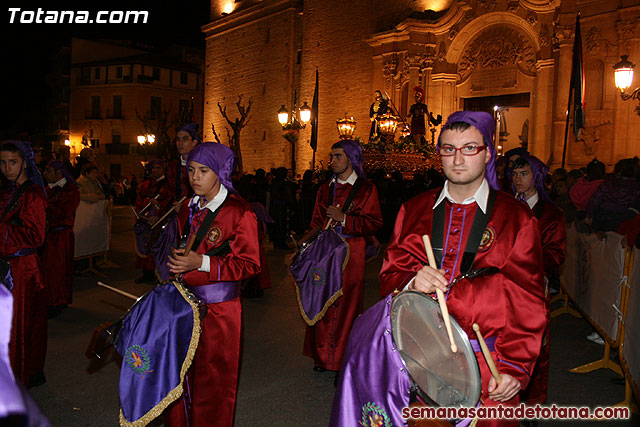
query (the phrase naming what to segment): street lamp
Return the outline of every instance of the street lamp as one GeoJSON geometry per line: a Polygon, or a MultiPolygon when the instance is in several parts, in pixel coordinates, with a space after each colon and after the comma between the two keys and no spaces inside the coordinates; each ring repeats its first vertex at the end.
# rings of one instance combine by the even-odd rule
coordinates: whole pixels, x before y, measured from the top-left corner
{"type": "MultiPolygon", "coordinates": [[[[635,99],[640,101],[640,87],[635,88],[630,94],[627,94],[625,90],[632,86],[634,71],[635,64],[634,64],[628,60],[628,55],[622,55],[620,61],[614,65],[614,69],[615,85],[620,91],[621,98],[625,101],[631,99],[635,99]]],[[[636,107],[636,111],[640,116],[640,104],[636,107]]]]}
{"type": "Polygon", "coordinates": [[[294,97],[294,101],[290,117],[288,111],[283,104],[277,113],[279,123],[280,123],[284,132],[283,137],[290,142],[292,155],[291,162],[291,169],[296,170],[295,157],[295,147],[299,137],[299,131],[307,126],[311,118],[311,109],[305,101],[299,109],[296,106],[295,95],[294,97]]]}
{"type": "Polygon", "coordinates": [[[147,154],[148,146],[149,144],[153,144],[155,141],[155,135],[151,134],[145,134],[143,135],[138,135],[137,137],[137,141],[140,145],[144,147],[144,162],[146,166],[147,160],[147,154]]]}
{"type": "Polygon", "coordinates": [[[351,139],[355,130],[356,122],[353,117],[348,116],[345,112],[345,117],[336,121],[336,123],[339,134],[340,139],[351,139]]]}

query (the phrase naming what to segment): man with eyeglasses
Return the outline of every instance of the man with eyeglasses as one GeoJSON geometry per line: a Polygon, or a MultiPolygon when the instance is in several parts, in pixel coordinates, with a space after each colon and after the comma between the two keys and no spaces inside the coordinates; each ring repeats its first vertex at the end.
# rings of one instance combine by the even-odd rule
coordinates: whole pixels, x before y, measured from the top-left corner
{"type": "MultiPolygon", "coordinates": [[[[435,297],[436,287],[446,293],[448,311],[468,335],[473,346],[475,334],[471,326],[477,322],[501,374],[500,385],[491,375],[487,364],[479,349],[476,353],[481,373],[482,385],[481,405],[486,406],[506,405],[513,406],[519,405],[519,390],[526,388],[539,353],[546,323],[541,244],[536,221],[527,207],[511,196],[499,190],[495,169],[496,149],[492,146],[495,123],[490,113],[461,111],[451,115],[442,130],[437,145],[446,179],[444,187],[421,194],[406,202],[399,211],[380,274],[381,295],[408,289],[423,292],[435,297]],[[450,286],[454,279],[467,272],[485,267],[496,267],[500,271],[491,275],[461,280],[450,286]],[[429,267],[422,238],[429,234],[439,268],[429,267]]],[[[344,358],[344,383],[367,367],[356,366],[358,358],[354,356],[359,350],[350,343],[344,358]]],[[[481,420],[478,425],[518,425],[518,420],[481,420]]],[[[399,404],[409,406],[409,390],[400,390],[398,394],[399,404]]],[[[350,391],[350,384],[341,384],[336,399],[350,391]]],[[[352,331],[353,337],[360,328],[372,326],[359,324],[357,320],[352,331]]],[[[348,416],[349,411],[343,408],[341,417],[348,416]]],[[[394,412],[398,408],[385,408],[394,412]]]]}

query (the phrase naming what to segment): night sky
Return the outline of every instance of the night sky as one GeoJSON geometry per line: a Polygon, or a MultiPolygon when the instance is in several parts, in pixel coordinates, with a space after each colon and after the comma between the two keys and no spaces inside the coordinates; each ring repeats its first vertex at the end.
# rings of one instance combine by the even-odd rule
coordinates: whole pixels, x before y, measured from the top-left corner
{"type": "Polygon", "coordinates": [[[199,27],[209,22],[209,12],[210,2],[206,0],[170,1],[148,1],[72,2],[68,1],[44,2],[20,1],[5,4],[3,9],[2,40],[3,61],[2,72],[2,98],[4,105],[3,112],[0,116],[0,130],[3,138],[24,136],[23,132],[36,133],[41,127],[41,116],[46,115],[51,92],[46,76],[51,71],[51,64],[48,58],[72,37],[99,39],[133,40],[147,43],[160,49],[167,44],[174,43],[204,47],[204,37],[199,27]],[[10,23],[9,7],[16,7],[22,10],[71,10],[75,11],[88,10],[94,15],[97,10],[115,11],[120,10],[145,10],[149,12],[148,24],[27,24],[17,22],[20,15],[16,14],[15,24],[10,23]]]}

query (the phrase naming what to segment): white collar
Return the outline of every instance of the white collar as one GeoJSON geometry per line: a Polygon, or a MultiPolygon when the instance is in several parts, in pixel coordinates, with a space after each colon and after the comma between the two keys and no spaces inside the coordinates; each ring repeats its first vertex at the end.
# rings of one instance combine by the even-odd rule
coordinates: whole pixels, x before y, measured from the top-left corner
{"type": "Polygon", "coordinates": [[[527,203],[530,209],[534,209],[533,208],[536,204],[538,202],[539,198],[537,191],[531,197],[526,200],[527,203]]]}
{"type": "Polygon", "coordinates": [[[186,156],[184,159],[181,154],[180,159],[180,161],[182,166],[186,166],[186,156]]]}
{"type": "MultiPolygon", "coordinates": [[[[485,177],[473,196],[466,199],[459,203],[464,205],[473,203],[473,202],[477,203],[478,207],[486,214],[487,210],[487,206],[489,193],[490,189],[485,177]]],[[[448,180],[446,180],[443,189],[440,193],[432,209],[434,209],[446,198],[452,203],[458,203],[451,196],[448,190],[448,180]]]]}
{"type": "Polygon", "coordinates": [[[67,179],[64,177],[55,183],[50,183],[48,184],[49,188],[60,187],[62,188],[67,183],[67,179]]]}
{"type": "Polygon", "coordinates": [[[354,170],[347,179],[343,181],[336,176],[334,177],[334,181],[340,184],[344,184],[348,183],[352,185],[354,185],[358,177],[357,173],[354,170]]]}
{"type": "MultiPolygon", "coordinates": [[[[227,188],[222,184],[221,184],[218,192],[216,196],[203,207],[202,209],[206,208],[213,212],[223,203],[227,196],[228,192],[227,188]]],[[[198,207],[199,205],[200,196],[194,195],[193,201],[198,207]]]]}

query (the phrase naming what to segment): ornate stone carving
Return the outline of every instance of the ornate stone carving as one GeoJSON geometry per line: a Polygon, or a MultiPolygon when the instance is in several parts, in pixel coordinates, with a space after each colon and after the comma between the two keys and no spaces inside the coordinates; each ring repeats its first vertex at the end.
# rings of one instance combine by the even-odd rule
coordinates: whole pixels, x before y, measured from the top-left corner
{"type": "Polygon", "coordinates": [[[589,113],[597,118],[589,120],[585,123],[585,127],[582,131],[578,140],[582,142],[584,146],[583,145],[584,154],[588,156],[596,154],[597,144],[601,139],[601,134],[608,135],[611,131],[610,126],[612,123],[608,113],[603,115],[604,111],[593,111],[589,113]]]}
{"type": "Polygon", "coordinates": [[[405,68],[409,68],[414,67],[422,68],[424,63],[426,59],[426,55],[418,53],[407,53],[403,59],[405,68]]]}
{"type": "Polygon", "coordinates": [[[600,50],[603,46],[603,40],[601,36],[600,30],[594,26],[587,32],[584,38],[585,42],[586,50],[587,54],[591,53],[595,53],[595,52],[600,50]]]}
{"type": "Polygon", "coordinates": [[[549,28],[547,24],[542,24],[539,35],[540,45],[543,47],[549,46],[551,42],[552,37],[550,33],[549,28]]]}
{"type": "Polygon", "coordinates": [[[533,12],[529,12],[526,17],[525,20],[532,26],[534,26],[537,22],[538,21],[537,14],[533,12]]]}
{"type": "Polygon", "coordinates": [[[449,29],[448,37],[451,41],[452,40],[456,37],[458,33],[458,28],[456,24],[449,29]]]}
{"type": "Polygon", "coordinates": [[[383,63],[383,74],[385,82],[385,88],[391,88],[391,84],[396,73],[397,69],[397,64],[395,60],[391,60],[383,63]]]}
{"type": "Polygon", "coordinates": [[[515,14],[518,10],[520,5],[520,2],[518,1],[509,1],[507,4],[507,11],[515,14]]]}
{"type": "Polygon", "coordinates": [[[437,58],[439,62],[443,62],[446,61],[447,51],[447,47],[445,43],[443,42],[441,42],[439,46],[439,49],[437,58]]]}
{"type": "Polygon", "coordinates": [[[493,11],[497,3],[497,0],[479,0],[478,3],[482,5],[486,8],[487,11],[493,11]]]}
{"type": "Polygon", "coordinates": [[[458,73],[463,80],[471,73],[474,68],[478,67],[484,70],[512,65],[516,65],[525,70],[531,73],[535,73],[535,53],[531,42],[521,33],[517,30],[513,28],[505,26],[494,26],[480,34],[472,43],[468,45],[458,65],[458,73]]]}
{"type": "Polygon", "coordinates": [[[618,43],[622,46],[622,50],[628,52],[631,48],[630,40],[638,38],[640,32],[638,28],[639,25],[637,21],[627,20],[623,21],[617,21],[618,37],[618,43]]]}

